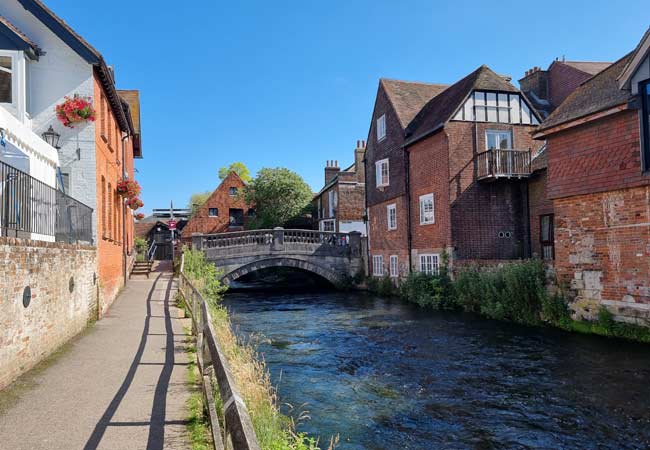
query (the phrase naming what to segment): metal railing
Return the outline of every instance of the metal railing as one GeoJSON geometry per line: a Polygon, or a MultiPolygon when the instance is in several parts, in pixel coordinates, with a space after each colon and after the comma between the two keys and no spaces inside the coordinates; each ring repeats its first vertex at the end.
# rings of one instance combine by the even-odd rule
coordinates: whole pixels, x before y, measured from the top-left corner
{"type": "Polygon", "coordinates": [[[53,236],[57,242],[92,242],[92,208],[91,208],[22,171],[0,161],[0,235],[31,239],[39,239],[36,235],[53,236]]]}
{"type": "Polygon", "coordinates": [[[196,337],[196,342],[198,369],[201,376],[204,398],[215,450],[221,450],[226,448],[237,450],[259,450],[260,448],[248,411],[239,393],[235,383],[227,360],[216,337],[208,304],[199,291],[186,276],[184,272],[184,258],[182,258],[179,282],[179,291],[186,307],[190,312],[192,320],[192,332],[196,337]],[[221,429],[214,395],[216,387],[220,395],[224,430],[221,429]]]}
{"type": "Polygon", "coordinates": [[[528,177],[530,174],[530,168],[531,154],[530,150],[498,149],[490,149],[477,155],[477,177],[479,180],[483,179],[510,178],[514,177],[519,178],[528,177]]]}

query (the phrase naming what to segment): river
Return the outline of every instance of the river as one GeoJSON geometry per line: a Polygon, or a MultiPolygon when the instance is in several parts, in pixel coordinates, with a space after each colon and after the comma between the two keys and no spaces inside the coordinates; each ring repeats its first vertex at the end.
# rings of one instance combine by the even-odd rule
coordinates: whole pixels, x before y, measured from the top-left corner
{"type": "Polygon", "coordinates": [[[264,336],[257,347],[267,364],[282,403],[294,406],[290,414],[297,416],[300,411],[309,411],[310,420],[300,421],[298,429],[320,438],[322,444],[335,434],[341,435],[339,449],[650,449],[650,346],[596,337],[571,334],[552,329],[529,328],[485,319],[469,314],[425,311],[401,302],[364,294],[317,290],[313,292],[241,291],[228,293],[224,301],[232,314],[234,326],[243,338],[264,336]]]}

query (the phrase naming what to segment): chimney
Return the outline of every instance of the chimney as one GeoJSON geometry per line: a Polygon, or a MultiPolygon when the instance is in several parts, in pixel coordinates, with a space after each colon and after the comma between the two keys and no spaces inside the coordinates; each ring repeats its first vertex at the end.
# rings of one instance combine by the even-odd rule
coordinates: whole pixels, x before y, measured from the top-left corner
{"type": "Polygon", "coordinates": [[[326,163],[325,172],[325,184],[329,183],[340,171],[340,169],[338,165],[338,161],[330,160],[329,159],[326,163]]]}
{"type": "Polygon", "coordinates": [[[548,92],[548,71],[542,70],[538,65],[525,72],[525,76],[519,80],[520,88],[523,92],[528,93],[533,92],[537,98],[544,100],[548,100],[549,95],[548,92]]]}
{"type": "Polygon", "coordinates": [[[355,170],[357,182],[361,183],[365,183],[365,167],[364,162],[366,147],[366,140],[357,140],[357,145],[355,151],[355,170]]]}

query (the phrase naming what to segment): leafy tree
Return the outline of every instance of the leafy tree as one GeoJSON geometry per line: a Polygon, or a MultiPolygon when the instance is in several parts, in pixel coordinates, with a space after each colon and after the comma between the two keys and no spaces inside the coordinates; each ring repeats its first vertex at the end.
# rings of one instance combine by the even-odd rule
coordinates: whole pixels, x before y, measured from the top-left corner
{"type": "Polygon", "coordinates": [[[189,201],[188,208],[191,209],[191,215],[193,216],[204,203],[205,203],[212,193],[211,191],[207,191],[202,193],[196,193],[192,194],[189,201]]]}
{"type": "Polygon", "coordinates": [[[308,211],[313,195],[311,189],[299,174],[285,168],[263,168],[244,190],[243,195],[248,204],[255,205],[256,217],[249,221],[249,228],[271,228],[279,226],[284,226],[287,222],[308,211]]]}
{"type": "Polygon", "coordinates": [[[220,167],[218,174],[220,180],[224,180],[228,176],[230,172],[236,172],[239,176],[244,182],[249,183],[252,179],[251,175],[249,170],[245,164],[241,162],[234,162],[227,167],[220,167]]]}

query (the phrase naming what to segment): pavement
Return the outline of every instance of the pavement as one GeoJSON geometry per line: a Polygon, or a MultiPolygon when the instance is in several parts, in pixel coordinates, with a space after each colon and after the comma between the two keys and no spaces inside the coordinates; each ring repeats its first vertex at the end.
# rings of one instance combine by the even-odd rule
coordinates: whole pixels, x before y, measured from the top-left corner
{"type": "Polygon", "coordinates": [[[186,327],[189,319],[179,319],[179,310],[173,306],[177,288],[168,267],[160,266],[148,278],[130,280],[105,317],[39,368],[28,373],[0,394],[0,450],[68,450],[81,449],[140,450],[185,449],[190,448],[186,425],[188,414],[186,403],[191,393],[187,381],[186,327]]]}

